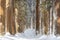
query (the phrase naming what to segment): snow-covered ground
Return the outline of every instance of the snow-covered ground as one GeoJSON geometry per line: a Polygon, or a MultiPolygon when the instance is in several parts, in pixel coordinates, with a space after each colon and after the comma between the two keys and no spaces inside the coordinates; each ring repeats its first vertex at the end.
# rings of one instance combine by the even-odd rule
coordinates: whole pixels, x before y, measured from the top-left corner
{"type": "Polygon", "coordinates": [[[56,37],[55,35],[41,35],[43,36],[39,35],[36,36],[35,31],[36,30],[30,29],[26,30],[25,29],[24,33],[17,33],[15,36],[11,35],[9,35],[11,34],[7,32],[4,36],[0,36],[0,40],[60,40],[60,37],[56,37]]]}

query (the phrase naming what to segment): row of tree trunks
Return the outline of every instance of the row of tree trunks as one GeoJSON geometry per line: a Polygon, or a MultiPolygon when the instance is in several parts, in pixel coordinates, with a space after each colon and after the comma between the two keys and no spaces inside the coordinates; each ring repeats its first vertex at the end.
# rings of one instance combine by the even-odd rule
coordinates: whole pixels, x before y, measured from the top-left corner
{"type": "MultiPolygon", "coordinates": [[[[14,3],[11,3],[11,2],[13,2],[13,1],[10,1],[10,7],[8,8],[8,12],[9,14],[6,14],[9,15],[8,20],[9,23],[7,23],[10,27],[9,27],[10,30],[9,30],[11,34],[15,34],[16,31],[15,31],[16,28],[15,28],[15,21],[14,21],[15,19],[14,18],[15,16],[14,16],[14,8],[12,4],[14,4],[14,3]],[[10,11],[9,10],[10,10],[10,11]]],[[[40,19],[39,19],[39,16],[40,14],[39,14],[39,2],[40,0],[36,0],[36,30],[37,32],[40,32],[40,27],[39,27],[40,24],[39,21],[40,19]]],[[[57,34],[60,34],[60,25],[59,24],[60,24],[60,14],[59,14],[60,13],[59,10],[60,10],[60,6],[59,6],[59,8],[57,8],[57,16],[58,16],[58,19],[57,19],[57,25],[56,28],[57,29],[56,32],[57,32],[57,34]]],[[[46,26],[44,27],[45,30],[44,31],[45,34],[47,34],[48,31],[48,24],[49,24],[50,27],[50,23],[47,24],[47,22],[49,20],[50,21],[50,19],[47,20],[45,20],[46,18],[45,19],[46,15],[50,15],[50,13],[49,14],[44,14],[44,19],[43,20],[44,20],[44,26],[46,26]],[[46,21],[46,22],[45,21],[46,21]]],[[[21,27],[18,27],[22,29],[19,29],[19,31],[22,31],[23,28],[21,28],[21,27],[23,27],[22,25],[21,27]]],[[[53,25],[53,21],[52,21],[52,25],[53,25]]],[[[59,5],[60,5],[60,2],[59,5]]],[[[58,3],[58,2],[57,3],[58,3]]],[[[53,15],[52,15],[53,16],[53,15]]],[[[53,19],[52,19],[53,20],[53,19]]],[[[20,21],[20,20],[19,21],[20,21]]],[[[20,23],[20,22],[19,22],[20,23]]],[[[19,25],[20,25],[20,24],[19,25]]],[[[53,27],[52,28],[53,28],[53,27]]]]}
{"type": "MultiPolygon", "coordinates": [[[[49,6],[48,8],[42,9],[44,11],[41,13],[41,11],[40,8],[42,8],[40,4],[40,0],[36,0],[36,31],[38,31],[39,33],[42,33],[42,34],[52,34],[54,32],[54,26],[53,26],[54,24],[53,24],[53,20],[55,19],[53,18],[54,16],[53,16],[53,10],[55,9],[53,8],[54,6],[53,4],[55,3],[53,2],[52,5],[49,6]],[[41,16],[41,15],[43,15],[41,16]],[[39,7],[40,6],[40,7],[39,7]],[[41,30],[42,30],[42,31],[41,30]],[[41,31],[41,32],[40,32],[41,31]]],[[[44,2],[42,2],[42,5],[44,2]]],[[[45,6],[43,8],[46,6],[46,3],[45,6]]],[[[48,5],[48,4],[47,4],[48,5]]],[[[55,22],[55,21],[54,22],[55,22]]]]}
{"type": "MultiPolygon", "coordinates": [[[[13,35],[16,34],[16,31],[18,31],[21,32],[24,31],[24,29],[26,24],[25,23],[26,23],[26,19],[25,19],[25,9],[26,7],[23,7],[26,6],[24,3],[25,3],[24,0],[23,1],[20,0],[22,2],[24,2],[23,4],[19,4],[19,6],[21,6],[21,8],[19,7],[19,9],[18,9],[18,19],[17,22],[19,26],[19,28],[17,28],[17,30],[16,30],[16,25],[15,25],[15,9],[14,9],[14,0],[0,0],[0,3],[1,5],[0,5],[0,33],[2,34],[3,33],[6,31],[6,32],[10,32],[11,34],[13,34],[13,35]],[[5,23],[7,24],[5,25],[5,23]],[[7,4],[5,5],[5,4],[7,4]],[[7,10],[5,11],[5,10],[7,10]],[[20,18],[22,18],[20,19],[20,18]],[[22,20],[22,19],[24,19],[22,20]],[[6,7],[5,6],[6,6],[6,7]],[[24,12],[23,12],[24,11],[24,12]],[[23,15],[23,16],[22,15],[23,15]],[[23,24],[22,23],[23,23],[23,24]],[[21,25],[22,24],[22,25],[21,25]]],[[[40,26],[39,20],[40,20],[39,17],[40,17],[40,13],[39,13],[39,3],[40,3],[40,0],[36,0],[36,31],[38,31],[36,33],[40,33],[40,27],[39,26],[40,26]]],[[[60,34],[60,1],[58,0],[58,1],[56,1],[56,10],[57,10],[57,16],[58,18],[57,18],[56,32],[57,32],[57,34],[60,34]]],[[[44,16],[43,16],[44,18],[43,18],[43,21],[44,23],[42,25],[41,28],[44,25],[44,28],[45,30],[44,31],[45,34],[47,34],[48,31],[48,26],[50,26],[49,20],[50,21],[50,18],[48,18],[50,16],[50,13],[47,14],[43,14],[44,16]],[[48,23],[47,22],[48,21],[48,23]],[[48,24],[49,24],[49,25],[48,24]]],[[[52,21],[52,25],[53,25],[53,21],[52,21]]],[[[53,18],[53,15],[52,15],[52,18],[53,18]]],[[[52,20],[54,20],[52,19],[52,20]]],[[[50,10],[49,10],[50,11],[50,10]]],[[[53,27],[52,28],[53,28],[53,27]]]]}

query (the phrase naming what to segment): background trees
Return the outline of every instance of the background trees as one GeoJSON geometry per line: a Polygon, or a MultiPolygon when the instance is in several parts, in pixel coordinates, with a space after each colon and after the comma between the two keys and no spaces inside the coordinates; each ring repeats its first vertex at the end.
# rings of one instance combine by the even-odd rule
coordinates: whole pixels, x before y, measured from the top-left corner
{"type": "MultiPolygon", "coordinates": [[[[53,11],[54,11],[54,6],[55,6],[54,4],[56,4],[54,3],[55,1],[54,0],[14,0],[12,1],[12,0],[9,0],[8,2],[6,2],[6,15],[5,14],[3,14],[4,15],[2,19],[4,19],[4,20],[2,20],[4,25],[6,24],[4,24],[5,23],[5,21],[8,23],[6,25],[7,25],[7,28],[11,34],[15,34],[17,30],[18,32],[23,32],[25,30],[25,28],[27,29],[27,28],[33,28],[36,29],[36,31],[38,31],[38,33],[42,32],[41,34],[49,34],[50,33],[51,34],[53,31],[54,27],[53,27],[54,21],[53,20],[54,20],[54,15],[53,15],[54,14],[53,11]],[[7,21],[4,19],[5,17],[6,16],[7,21]],[[44,31],[42,32],[42,30],[44,31]],[[15,24],[17,24],[15,25],[15,24]],[[9,29],[9,28],[11,28],[9,29]],[[5,21],[4,20],[5,20],[5,21]]],[[[5,0],[3,4],[3,0],[1,5],[3,7],[3,10],[5,10],[5,7],[4,6],[5,6],[5,4],[4,4],[5,3],[5,0]],[[3,5],[4,4],[4,5],[3,5]]],[[[5,13],[5,11],[4,12],[5,13]]],[[[7,1],[7,0],[6,0],[7,1]]],[[[58,9],[59,10],[59,9],[58,9]]],[[[59,15],[58,15],[59,16],[59,15]]]]}

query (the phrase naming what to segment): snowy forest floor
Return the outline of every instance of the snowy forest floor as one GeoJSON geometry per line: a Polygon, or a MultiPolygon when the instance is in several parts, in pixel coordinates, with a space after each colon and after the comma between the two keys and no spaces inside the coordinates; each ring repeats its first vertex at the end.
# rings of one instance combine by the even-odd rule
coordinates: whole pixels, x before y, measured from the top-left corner
{"type": "Polygon", "coordinates": [[[10,35],[11,34],[7,32],[4,36],[0,36],[0,40],[60,40],[60,36],[56,37],[55,35],[36,35],[34,30],[32,29],[28,29],[23,32],[25,33],[18,33],[14,35],[16,36],[10,35]]]}

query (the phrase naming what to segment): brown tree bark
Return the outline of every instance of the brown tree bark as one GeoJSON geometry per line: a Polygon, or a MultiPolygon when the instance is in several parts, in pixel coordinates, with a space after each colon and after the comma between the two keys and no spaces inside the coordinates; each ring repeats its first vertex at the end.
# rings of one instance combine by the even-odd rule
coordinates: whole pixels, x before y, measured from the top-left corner
{"type": "Polygon", "coordinates": [[[0,24],[1,22],[0,27],[1,28],[0,31],[1,35],[3,35],[5,32],[5,0],[0,0],[0,24]]]}
{"type": "Polygon", "coordinates": [[[14,7],[14,0],[10,0],[9,3],[10,3],[8,8],[7,9],[7,27],[10,33],[14,35],[16,33],[15,22],[15,18],[14,7]]]}
{"type": "Polygon", "coordinates": [[[56,26],[56,34],[60,34],[60,0],[56,0],[55,6],[57,13],[57,20],[56,23],[57,21],[56,26]]]}
{"type": "Polygon", "coordinates": [[[15,18],[14,7],[14,0],[12,0],[10,1],[11,5],[11,32],[9,33],[14,34],[16,33],[15,22],[15,18]]]}
{"type": "Polygon", "coordinates": [[[39,0],[36,0],[36,31],[40,32],[39,31],[39,0]]]}

